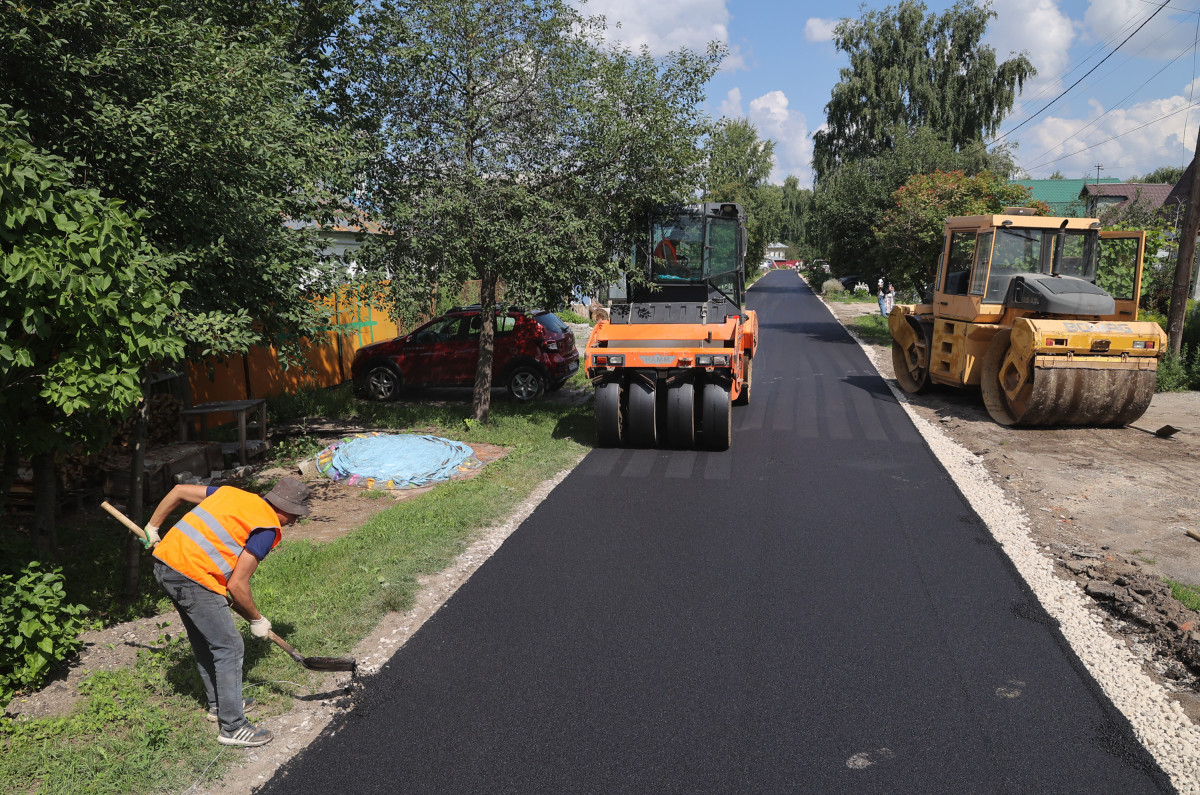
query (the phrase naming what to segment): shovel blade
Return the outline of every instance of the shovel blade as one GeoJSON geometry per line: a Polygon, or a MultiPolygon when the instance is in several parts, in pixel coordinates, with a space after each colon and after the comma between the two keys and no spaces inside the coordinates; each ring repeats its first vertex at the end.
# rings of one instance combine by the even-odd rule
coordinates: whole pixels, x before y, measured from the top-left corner
{"type": "Polygon", "coordinates": [[[356,661],[351,658],[323,657],[305,657],[303,660],[303,666],[312,670],[335,671],[344,671],[355,672],[357,667],[356,661]]]}

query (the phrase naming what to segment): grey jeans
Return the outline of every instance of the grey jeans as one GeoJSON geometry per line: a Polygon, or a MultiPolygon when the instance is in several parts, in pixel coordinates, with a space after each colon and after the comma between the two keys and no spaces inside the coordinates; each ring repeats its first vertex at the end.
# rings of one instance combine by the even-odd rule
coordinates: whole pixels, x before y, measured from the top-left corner
{"type": "Polygon", "coordinates": [[[236,627],[226,598],[198,584],[155,559],[154,575],[157,582],[174,604],[182,620],[193,650],[210,709],[217,707],[219,728],[228,735],[248,722],[243,713],[242,686],[242,669],[244,657],[244,641],[236,627]]]}

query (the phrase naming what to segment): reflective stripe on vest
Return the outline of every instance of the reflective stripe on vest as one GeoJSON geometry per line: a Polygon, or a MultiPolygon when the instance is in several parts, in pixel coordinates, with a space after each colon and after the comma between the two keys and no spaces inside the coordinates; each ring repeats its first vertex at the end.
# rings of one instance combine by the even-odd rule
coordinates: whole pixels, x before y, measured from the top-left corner
{"type": "Polygon", "coordinates": [[[272,548],[279,543],[282,533],[275,510],[262,497],[231,487],[221,487],[186,514],[165,536],[153,555],[173,569],[203,586],[220,594],[227,594],[227,583],[251,533],[258,529],[271,529],[276,532],[272,548]]]}
{"type": "MultiPolygon", "coordinates": [[[[189,523],[181,522],[174,526],[200,547],[208,557],[212,564],[218,568],[227,580],[232,573],[233,567],[229,565],[216,546],[203,534],[189,523]]],[[[235,561],[244,549],[244,545],[238,543],[213,516],[198,505],[191,513],[203,523],[217,538],[231,554],[235,561]]]]}

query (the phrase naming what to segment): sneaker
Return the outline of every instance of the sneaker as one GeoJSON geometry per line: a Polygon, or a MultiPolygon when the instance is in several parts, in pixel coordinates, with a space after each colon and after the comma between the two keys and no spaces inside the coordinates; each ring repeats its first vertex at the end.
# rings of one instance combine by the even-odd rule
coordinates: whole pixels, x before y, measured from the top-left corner
{"type": "Polygon", "coordinates": [[[253,724],[247,723],[241,727],[228,734],[224,731],[219,732],[218,741],[221,745],[247,747],[255,747],[264,745],[270,742],[273,738],[272,732],[264,728],[257,728],[253,724]]]}
{"type": "MultiPolygon", "coordinates": [[[[245,715],[255,708],[256,704],[255,700],[252,698],[244,698],[242,703],[243,707],[243,714],[245,715]]],[[[211,722],[218,722],[218,708],[214,706],[208,709],[206,716],[206,719],[211,722]]]]}

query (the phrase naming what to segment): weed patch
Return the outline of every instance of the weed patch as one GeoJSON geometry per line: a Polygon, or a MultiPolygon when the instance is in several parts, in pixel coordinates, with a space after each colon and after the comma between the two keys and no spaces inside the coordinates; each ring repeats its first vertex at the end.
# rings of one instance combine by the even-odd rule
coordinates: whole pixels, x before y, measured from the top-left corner
{"type": "Polygon", "coordinates": [[[856,332],[867,341],[878,344],[890,345],[892,338],[888,325],[887,319],[876,313],[860,315],[852,320],[851,324],[856,332]]]}

